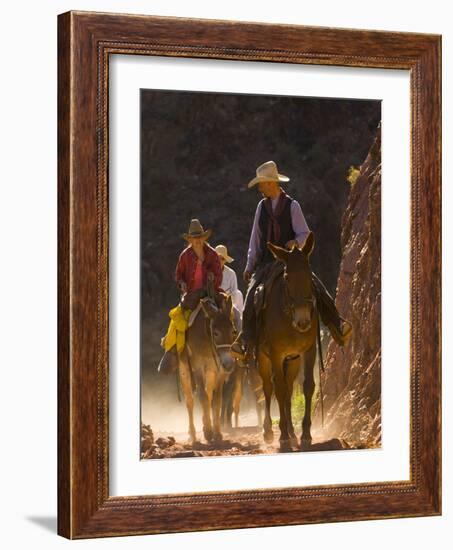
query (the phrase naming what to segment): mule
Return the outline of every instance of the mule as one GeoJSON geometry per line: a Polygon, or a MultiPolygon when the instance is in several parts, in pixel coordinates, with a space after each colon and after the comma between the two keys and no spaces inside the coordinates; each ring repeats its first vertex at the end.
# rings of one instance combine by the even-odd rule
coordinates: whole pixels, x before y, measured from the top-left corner
{"type": "Polygon", "coordinates": [[[244,368],[240,366],[236,363],[233,370],[225,381],[223,391],[221,418],[222,427],[228,430],[232,428],[234,422],[234,428],[239,428],[239,418],[240,406],[243,394],[243,388],[244,368]]]}
{"type": "MultiPolygon", "coordinates": [[[[222,426],[227,429],[233,428],[233,415],[234,417],[234,427],[239,428],[239,417],[240,407],[244,393],[246,382],[254,394],[254,398],[258,420],[258,426],[262,426],[262,419],[264,395],[262,389],[262,382],[256,368],[248,369],[241,365],[239,359],[236,359],[236,365],[226,381],[224,386],[221,418],[222,426]]],[[[242,327],[242,316],[236,308],[233,308],[234,312],[235,326],[236,331],[239,332],[242,327]]]]}
{"type": "Polygon", "coordinates": [[[268,292],[264,309],[260,314],[257,335],[256,352],[259,373],[263,381],[263,389],[265,397],[265,417],[263,425],[263,435],[265,442],[270,444],[273,440],[272,420],[270,414],[271,400],[274,391],[279,405],[280,450],[284,452],[292,450],[293,444],[303,450],[311,445],[311,416],[312,400],[315,387],[314,374],[317,334],[319,327],[319,319],[312,280],[309,258],[314,246],[314,234],[310,232],[301,248],[297,247],[288,250],[268,242],[267,246],[277,260],[283,262],[284,268],[274,281],[268,292]],[[295,434],[291,413],[291,401],[294,383],[298,377],[302,364],[304,369],[303,389],[305,400],[305,410],[302,422],[302,435],[299,443],[295,434]]]}
{"type": "Polygon", "coordinates": [[[239,428],[239,414],[242,401],[248,386],[252,395],[252,401],[255,406],[257,417],[257,426],[262,426],[264,409],[264,397],[262,385],[262,380],[256,368],[246,368],[237,364],[226,382],[224,388],[222,407],[222,426],[227,429],[233,428],[233,416],[234,418],[234,428],[239,428]]]}
{"type": "Polygon", "coordinates": [[[202,309],[186,332],[186,340],[184,348],[179,357],[179,375],[189,417],[189,436],[192,443],[198,442],[194,422],[194,396],[196,392],[202,409],[203,435],[207,442],[213,442],[222,440],[220,417],[221,413],[223,388],[225,381],[234,368],[235,360],[231,355],[229,349],[236,335],[236,331],[233,321],[233,314],[231,296],[222,298],[220,308],[210,299],[201,301],[202,309]]]}

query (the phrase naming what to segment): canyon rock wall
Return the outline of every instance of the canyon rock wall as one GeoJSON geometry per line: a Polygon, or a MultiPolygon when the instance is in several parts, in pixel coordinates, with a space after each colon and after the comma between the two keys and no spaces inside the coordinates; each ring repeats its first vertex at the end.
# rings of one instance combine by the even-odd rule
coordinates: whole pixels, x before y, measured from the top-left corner
{"type": "MultiPolygon", "coordinates": [[[[353,334],[345,347],[341,348],[331,338],[328,346],[324,372],[321,377],[323,385],[325,424],[321,432],[324,439],[336,437],[346,440],[351,446],[360,448],[379,447],[381,442],[381,144],[379,131],[355,181],[351,186],[347,206],[342,217],[341,247],[342,255],[336,293],[336,304],[341,316],[353,323],[353,334]]],[[[318,401],[314,417],[314,426],[321,431],[321,407],[318,401]]]]}

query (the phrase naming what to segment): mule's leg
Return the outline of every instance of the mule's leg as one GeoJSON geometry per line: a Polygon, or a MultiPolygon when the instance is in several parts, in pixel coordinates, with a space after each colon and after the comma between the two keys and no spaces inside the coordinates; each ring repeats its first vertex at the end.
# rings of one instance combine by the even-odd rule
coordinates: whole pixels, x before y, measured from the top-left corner
{"type": "Polygon", "coordinates": [[[225,381],[225,376],[220,373],[217,377],[217,384],[213,392],[212,403],[213,432],[213,438],[215,441],[219,441],[223,439],[221,431],[221,426],[220,419],[221,415],[222,399],[223,388],[225,381]]]}
{"type": "Polygon", "coordinates": [[[259,373],[257,369],[250,369],[248,373],[250,387],[254,394],[255,398],[255,402],[257,417],[257,425],[261,427],[263,420],[262,416],[265,409],[265,397],[263,389],[263,380],[259,373]]]}
{"type": "Polygon", "coordinates": [[[234,378],[234,383],[232,401],[233,405],[234,421],[234,425],[237,429],[239,425],[239,417],[240,403],[242,398],[243,388],[243,378],[244,374],[242,368],[237,367],[233,374],[234,378]]]}
{"type": "Polygon", "coordinates": [[[292,412],[291,408],[294,383],[295,380],[298,376],[300,368],[301,361],[301,357],[299,356],[293,359],[287,359],[285,362],[286,382],[287,384],[288,398],[286,402],[287,406],[287,412],[288,430],[291,442],[293,446],[298,446],[298,441],[294,429],[292,418],[292,412]]]}
{"type": "Polygon", "coordinates": [[[280,429],[280,451],[285,452],[292,451],[288,426],[288,403],[290,400],[286,379],[284,371],[283,358],[278,354],[272,354],[271,359],[273,372],[274,388],[279,407],[280,417],[279,425],[280,429]]]}
{"type": "MultiPolygon", "coordinates": [[[[214,439],[213,420],[213,401],[214,393],[217,383],[217,367],[212,367],[206,366],[205,371],[205,402],[203,409],[204,435],[207,441],[211,441],[214,439]]],[[[218,432],[220,432],[220,426],[218,426],[218,432]]],[[[220,403],[221,405],[221,398],[220,403]]]]}
{"type": "Polygon", "coordinates": [[[196,431],[194,423],[194,417],[193,413],[194,407],[194,389],[192,383],[192,379],[189,362],[185,353],[182,353],[179,358],[179,375],[189,417],[189,436],[192,444],[196,442],[196,431]]]}
{"type": "Polygon", "coordinates": [[[305,352],[304,379],[303,387],[305,402],[305,411],[302,426],[302,433],[300,445],[301,449],[308,448],[311,444],[312,439],[311,434],[311,417],[312,399],[315,387],[314,376],[314,367],[316,355],[316,343],[310,349],[305,352]]]}
{"type": "Polygon", "coordinates": [[[257,425],[259,426],[262,424],[263,420],[263,413],[265,409],[265,407],[263,401],[261,400],[256,399],[256,405],[257,421],[257,425]]]}
{"type": "Polygon", "coordinates": [[[267,444],[271,444],[273,441],[274,435],[272,427],[272,421],[270,412],[272,395],[273,393],[272,370],[272,364],[268,356],[261,351],[258,352],[258,369],[263,382],[263,388],[265,399],[265,416],[263,426],[263,434],[264,440],[267,444]]]}
{"type": "Polygon", "coordinates": [[[209,442],[212,440],[213,434],[211,419],[211,399],[208,395],[207,388],[207,382],[203,376],[201,376],[197,381],[198,395],[200,403],[202,410],[202,414],[203,432],[205,439],[209,442]]]}
{"type": "Polygon", "coordinates": [[[231,375],[229,379],[225,382],[223,387],[222,394],[221,420],[222,427],[228,430],[232,427],[232,406],[234,387],[233,389],[234,383],[233,375],[231,375]]]}

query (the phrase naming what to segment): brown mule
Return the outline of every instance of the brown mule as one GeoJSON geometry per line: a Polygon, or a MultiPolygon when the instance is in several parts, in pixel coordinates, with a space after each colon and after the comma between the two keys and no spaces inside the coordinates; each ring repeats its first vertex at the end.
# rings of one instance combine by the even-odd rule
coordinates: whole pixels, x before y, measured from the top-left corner
{"type": "Polygon", "coordinates": [[[285,264],[284,272],[274,282],[266,299],[266,306],[262,313],[257,336],[257,355],[259,372],[262,378],[265,398],[265,417],[263,425],[265,442],[270,443],[273,439],[272,422],[270,414],[271,399],[274,391],[278,402],[280,414],[280,450],[284,452],[292,450],[292,445],[298,445],[291,417],[291,401],[294,382],[298,376],[302,363],[304,368],[304,379],[303,388],[305,400],[305,411],[302,423],[301,449],[311,446],[311,405],[315,387],[314,376],[314,367],[316,355],[316,343],[319,319],[313,286],[309,258],[314,246],[314,234],[310,232],[301,248],[293,247],[290,251],[268,242],[267,246],[276,258],[285,264]]]}
{"type": "Polygon", "coordinates": [[[231,297],[226,297],[218,308],[210,299],[202,299],[202,310],[193,323],[186,331],[186,343],[183,351],[179,357],[179,375],[189,417],[189,435],[193,444],[197,439],[193,416],[194,402],[194,395],[196,390],[202,409],[203,431],[206,441],[220,441],[222,437],[220,420],[223,386],[234,366],[235,362],[229,351],[232,342],[235,336],[235,331],[232,319],[232,304],[231,297]]]}

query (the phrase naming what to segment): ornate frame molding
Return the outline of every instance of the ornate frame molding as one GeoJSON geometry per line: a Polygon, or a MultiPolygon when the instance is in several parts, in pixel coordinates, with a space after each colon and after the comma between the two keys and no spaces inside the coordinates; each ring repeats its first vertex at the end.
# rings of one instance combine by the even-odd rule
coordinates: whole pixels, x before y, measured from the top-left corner
{"type": "Polygon", "coordinates": [[[68,538],[79,538],[385,518],[436,515],[441,513],[441,115],[441,38],[435,35],[165,17],[120,15],[83,12],[69,12],[59,16],[58,195],[58,327],[58,533],[68,538]],[[409,481],[164,495],[109,497],[108,482],[108,218],[108,104],[109,56],[113,54],[130,55],[153,55],[398,69],[410,70],[411,82],[411,440],[409,481]],[[430,341],[422,340],[421,320],[429,327],[430,341]]]}

